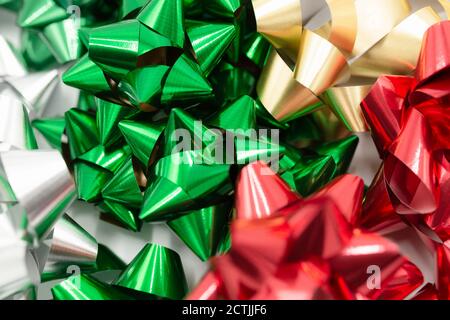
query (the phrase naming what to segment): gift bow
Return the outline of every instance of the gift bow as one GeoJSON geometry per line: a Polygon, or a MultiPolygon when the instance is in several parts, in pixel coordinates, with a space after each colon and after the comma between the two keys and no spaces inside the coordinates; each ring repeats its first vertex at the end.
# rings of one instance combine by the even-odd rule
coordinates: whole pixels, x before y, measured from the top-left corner
{"type": "Polygon", "coordinates": [[[341,176],[311,197],[302,199],[291,192],[274,173],[268,177],[269,168],[263,162],[255,162],[244,168],[240,179],[251,180],[252,184],[258,186],[263,196],[256,198],[245,198],[245,191],[239,189],[248,186],[250,182],[239,184],[237,190],[239,202],[244,201],[249,205],[238,204],[237,209],[245,208],[246,212],[237,212],[237,219],[232,225],[232,247],[228,254],[213,259],[213,268],[188,297],[188,299],[281,299],[387,299],[404,299],[423,283],[421,271],[405,257],[397,245],[378,234],[353,227],[361,212],[364,188],[361,178],[349,175],[341,176]],[[380,273],[380,283],[371,287],[370,282],[370,273],[374,270],[380,273]],[[355,196],[352,198],[341,198],[344,191],[355,196]],[[269,195],[276,191],[280,196],[275,198],[269,195]]]}
{"type": "Polygon", "coordinates": [[[404,214],[427,214],[434,213],[442,219],[443,214],[448,213],[449,209],[446,197],[450,177],[448,156],[450,132],[448,128],[449,118],[448,107],[450,52],[450,46],[447,40],[450,30],[450,22],[445,21],[432,26],[426,33],[414,77],[396,76],[381,76],[361,105],[379,153],[384,160],[384,176],[391,201],[397,213],[404,214]]]}
{"type": "Polygon", "coordinates": [[[257,93],[265,108],[279,121],[286,122],[316,110],[327,104],[351,131],[366,131],[367,127],[359,105],[366,95],[377,78],[380,74],[409,75],[414,71],[419,54],[423,35],[429,27],[441,20],[431,7],[425,7],[413,13],[408,1],[376,1],[346,0],[342,1],[326,0],[327,6],[311,13],[296,0],[252,0],[257,29],[277,50],[272,50],[257,86],[257,93]],[[317,28],[317,23],[326,13],[330,12],[330,19],[317,28]]]}

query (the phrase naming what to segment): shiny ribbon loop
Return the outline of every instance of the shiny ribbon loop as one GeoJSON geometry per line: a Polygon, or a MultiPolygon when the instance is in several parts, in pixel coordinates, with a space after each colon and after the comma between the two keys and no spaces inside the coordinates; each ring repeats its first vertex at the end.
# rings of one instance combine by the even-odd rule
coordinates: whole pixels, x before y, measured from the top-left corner
{"type": "Polygon", "coordinates": [[[436,157],[436,150],[448,150],[448,142],[440,138],[448,136],[446,127],[443,123],[447,117],[446,107],[439,105],[448,94],[448,90],[443,90],[442,85],[446,80],[446,74],[449,63],[447,59],[450,51],[444,40],[449,29],[450,23],[446,21],[437,24],[430,28],[425,35],[416,73],[416,78],[388,77],[380,78],[362,105],[380,154],[385,160],[384,172],[394,206],[398,213],[407,214],[428,214],[437,210],[440,196],[439,186],[436,168],[439,162],[436,157]]]}
{"type": "MultiPolygon", "coordinates": [[[[269,201],[272,209],[262,216],[256,215],[252,218],[244,217],[234,221],[232,227],[232,235],[233,247],[226,255],[214,258],[214,269],[206,275],[195,290],[189,295],[187,299],[215,299],[219,298],[234,299],[383,299],[387,297],[394,299],[402,299],[420,286],[423,282],[421,271],[404,256],[393,242],[377,234],[353,228],[351,223],[360,219],[364,189],[362,182],[359,178],[348,175],[338,178],[319,192],[306,199],[301,199],[291,192],[289,201],[269,201]],[[366,281],[366,268],[377,264],[383,272],[380,288],[375,290],[368,287],[366,281]],[[354,190],[356,198],[344,199],[340,195],[342,190],[354,190]],[[376,251],[366,250],[373,246],[377,247],[376,251]],[[263,245],[259,240],[262,238],[267,239],[263,245]]],[[[243,180],[238,186],[238,193],[245,192],[249,182],[256,185],[264,182],[264,186],[271,184],[282,187],[276,175],[267,175],[268,167],[262,163],[253,163],[244,169],[243,180]]],[[[261,197],[245,198],[247,204],[252,208],[261,208],[271,198],[261,197]]]]}
{"type": "MultiPolygon", "coordinates": [[[[383,1],[381,5],[378,1],[326,1],[331,19],[321,27],[311,30],[302,27],[302,9],[296,1],[267,1],[252,1],[258,31],[269,40],[280,54],[272,53],[260,79],[257,89],[258,95],[265,108],[279,121],[286,122],[317,110],[323,104],[328,105],[343,122],[349,130],[359,132],[368,130],[359,105],[369,91],[378,76],[382,74],[409,75],[415,70],[420,51],[423,36],[429,27],[441,20],[431,7],[425,7],[411,14],[411,9],[407,1],[383,1]],[[289,19],[277,20],[284,12],[289,12],[289,19]],[[292,60],[295,66],[293,75],[290,71],[292,60]],[[297,54],[293,51],[298,48],[297,54]]],[[[316,15],[324,15],[324,9],[316,15]]]]}

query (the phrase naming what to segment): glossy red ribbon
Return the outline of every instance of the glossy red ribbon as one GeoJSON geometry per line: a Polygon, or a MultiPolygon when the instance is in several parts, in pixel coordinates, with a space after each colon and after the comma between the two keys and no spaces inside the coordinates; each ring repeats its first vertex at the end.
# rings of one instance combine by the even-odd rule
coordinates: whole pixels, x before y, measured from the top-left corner
{"type": "Polygon", "coordinates": [[[393,76],[383,76],[379,78],[366,98],[361,105],[366,119],[371,129],[374,141],[380,154],[384,161],[384,169],[383,173],[389,198],[395,211],[400,214],[422,214],[439,216],[434,218],[427,218],[429,223],[437,229],[446,229],[437,223],[437,221],[446,221],[450,212],[448,204],[448,161],[450,146],[450,39],[450,21],[445,21],[432,26],[425,35],[415,77],[393,76]]]}
{"type": "Polygon", "coordinates": [[[238,180],[236,194],[247,194],[240,188],[248,188],[249,183],[259,190],[267,190],[258,197],[237,197],[237,218],[232,225],[232,249],[225,255],[213,259],[213,269],[190,295],[189,299],[362,299],[403,299],[424,282],[420,270],[406,258],[395,243],[374,232],[365,231],[354,226],[361,220],[364,186],[360,178],[350,175],[341,176],[310,197],[302,199],[288,189],[278,176],[260,174],[270,169],[260,162],[248,165],[238,180]],[[274,208],[271,212],[265,210],[264,218],[257,214],[251,219],[241,211],[251,208],[274,208]],[[369,270],[374,267],[379,271],[380,287],[371,287],[368,283],[370,276],[369,270]],[[276,186],[285,193],[277,201],[264,186],[276,186]],[[240,201],[247,201],[244,206],[240,201]]]}

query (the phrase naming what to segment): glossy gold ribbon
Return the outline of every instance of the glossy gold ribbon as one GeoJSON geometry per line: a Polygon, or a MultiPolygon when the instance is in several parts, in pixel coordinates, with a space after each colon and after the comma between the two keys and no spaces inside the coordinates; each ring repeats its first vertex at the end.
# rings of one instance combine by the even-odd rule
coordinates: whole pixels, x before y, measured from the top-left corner
{"type": "Polygon", "coordinates": [[[257,23],[257,31],[266,37],[276,49],[281,49],[290,57],[295,61],[300,43],[300,39],[302,31],[302,17],[301,2],[298,0],[286,0],[282,1],[264,0],[254,0],[253,5],[255,16],[257,23]]]}
{"type": "Polygon", "coordinates": [[[448,0],[438,0],[441,5],[446,13],[448,19],[450,16],[450,1],[448,0]]]}
{"type": "MultiPolygon", "coordinates": [[[[284,0],[253,0],[257,28],[272,44],[275,48],[269,57],[258,84],[257,91],[260,100],[269,112],[279,121],[286,122],[314,111],[324,104],[328,105],[343,122],[349,130],[359,132],[368,130],[359,106],[378,76],[382,74],[407,75],[412,73],[415,69],[424,33],[432,25],[440,21],[438,14],[430,7],[424,7],[413,13],[407,0],[326,0],[331,18],[313,31],[303,27],[301,1],[284,0]]],[[[439,1],[447,11],[450,6],[447,1],[439,1]]]]}
{"type": "Polygon", "coordinates": [[[421,9],[404,20],[399,24],[387,35],[382,40],[377,43],[365,54],[355,61],[351,67],[352,76],[376,78],[381,74],[391,74],[402,75],[411,74],[415,69],[421,46],[423,35],[430,26],[440,21],[440,18],[434,10],[430,7],[426,7],[421,9]]]}

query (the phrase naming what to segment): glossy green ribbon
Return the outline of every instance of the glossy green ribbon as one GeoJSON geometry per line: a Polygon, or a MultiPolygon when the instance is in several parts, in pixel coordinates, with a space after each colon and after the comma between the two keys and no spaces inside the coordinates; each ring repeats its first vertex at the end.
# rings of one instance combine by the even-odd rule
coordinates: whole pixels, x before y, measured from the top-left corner
{"type": "Polygon", "coordinates": [[[179,256],[175,251],[157,244],[147,244],[130,263],[127,267],[113,283],[116,287],[126,289],[131,294],[139,295],[146,294],[148,298],[177,299],[182,299],[187,292],[187,284],[181,261],[179,256]]]}
{"type": "Polygon", "coordinates": [[[81,274],[76,276],[72,276],[52,288],[52,293],[54,300],[134,300],[133,297],[124,293],[115,287],[100,281],[91,276],[85,274],[81,274]]]}

